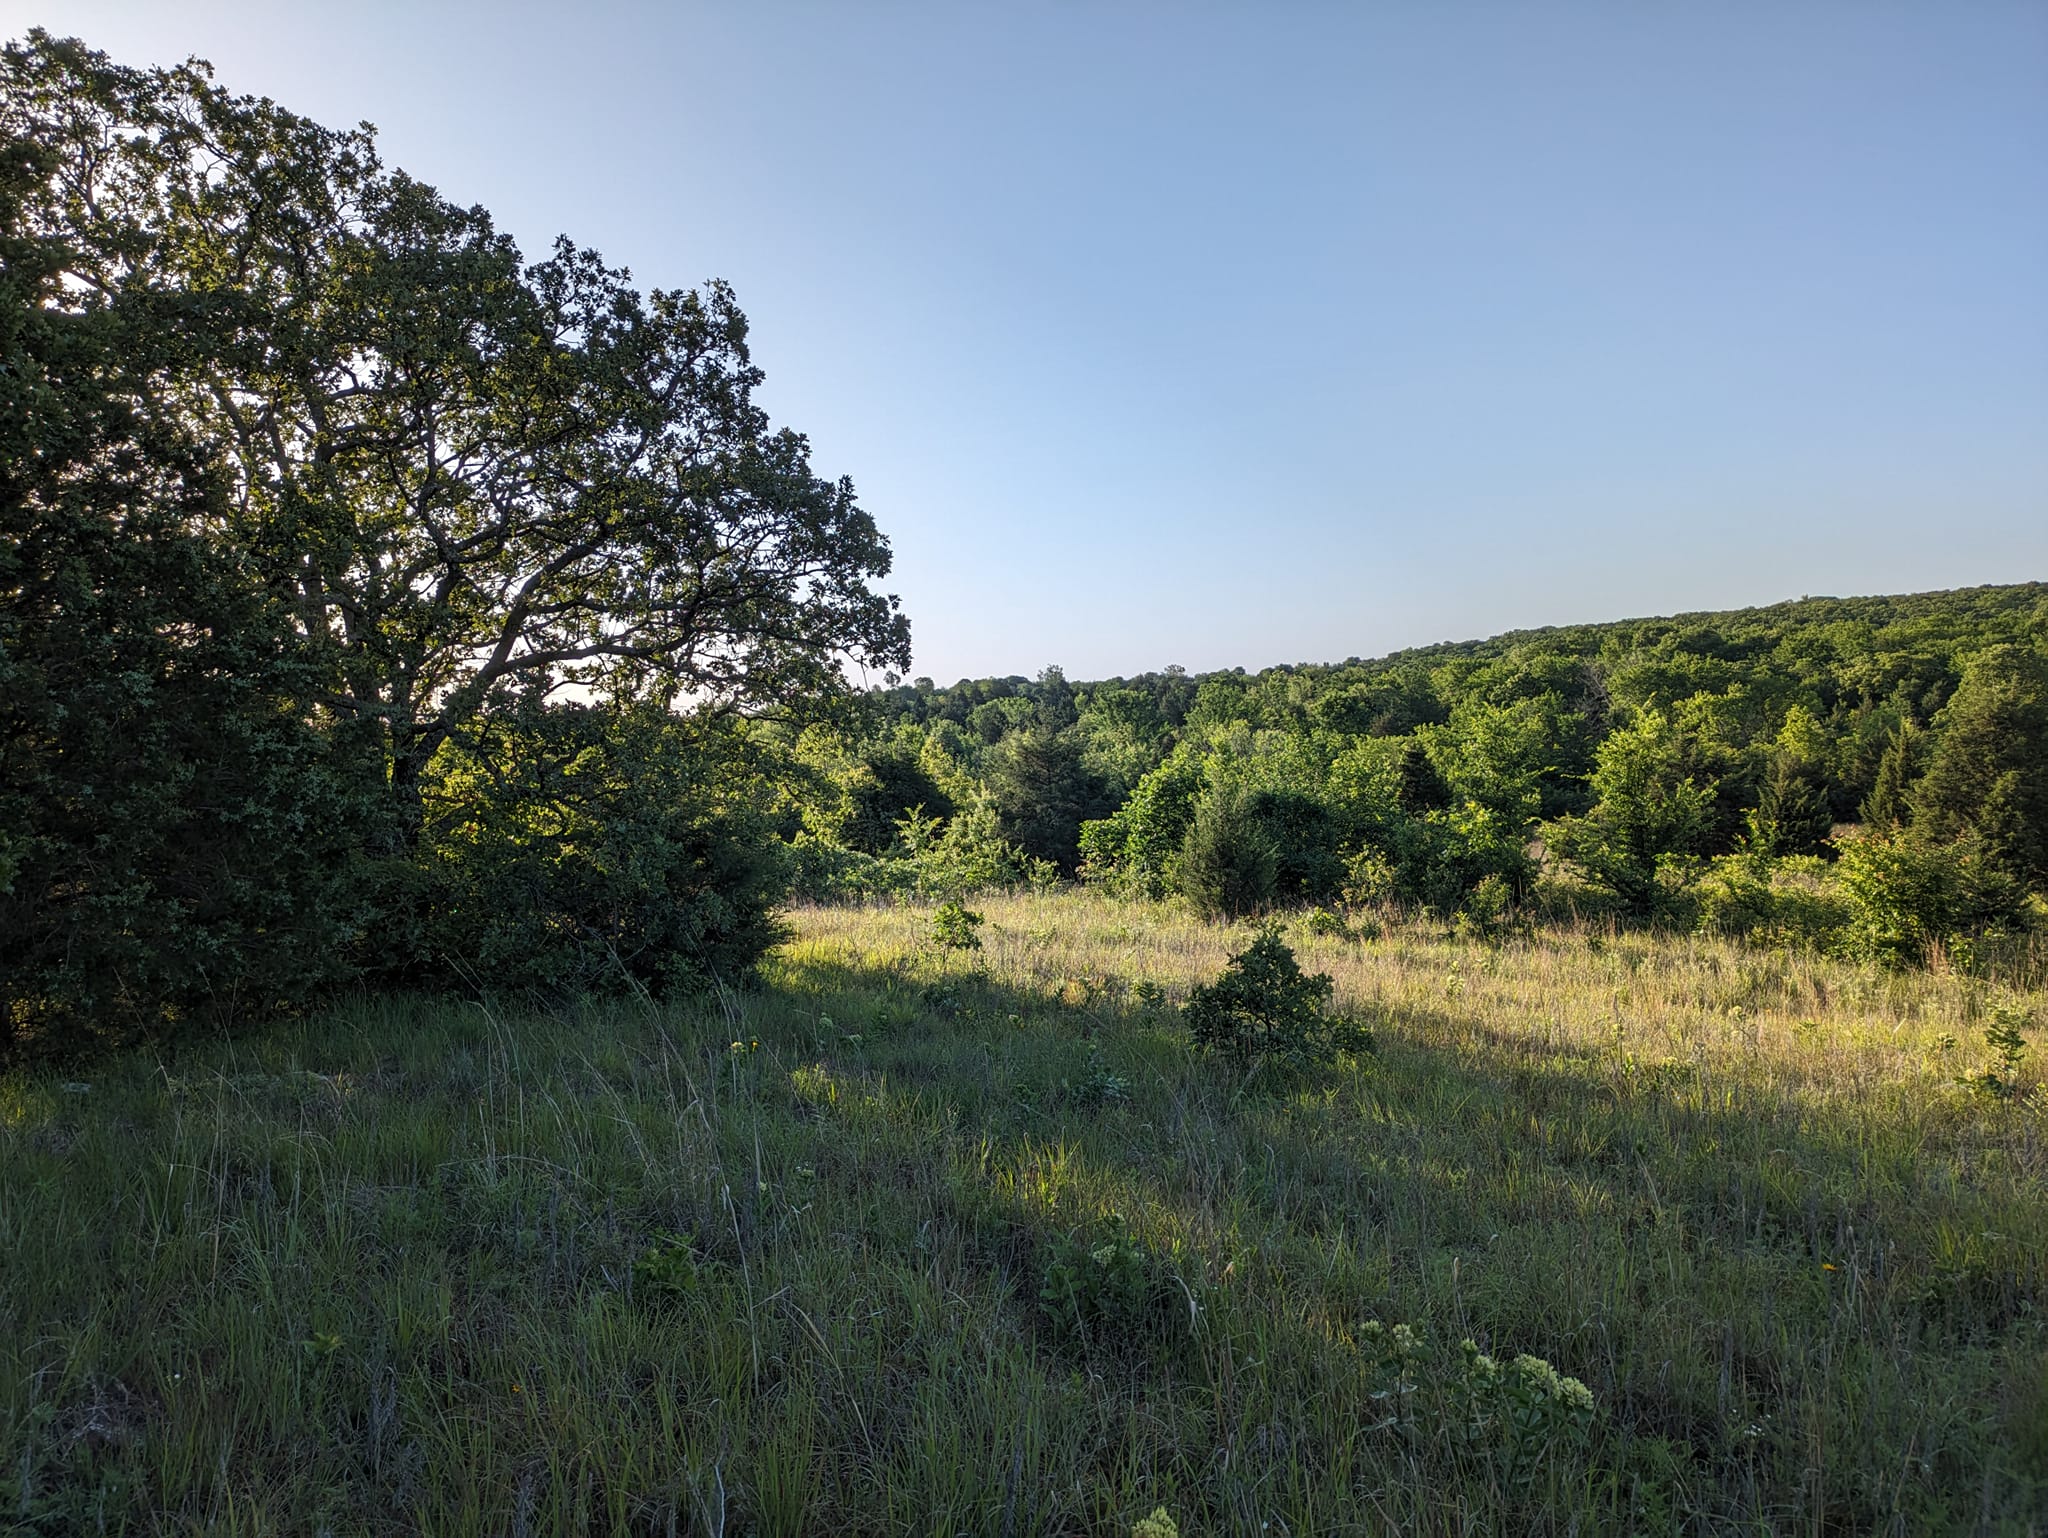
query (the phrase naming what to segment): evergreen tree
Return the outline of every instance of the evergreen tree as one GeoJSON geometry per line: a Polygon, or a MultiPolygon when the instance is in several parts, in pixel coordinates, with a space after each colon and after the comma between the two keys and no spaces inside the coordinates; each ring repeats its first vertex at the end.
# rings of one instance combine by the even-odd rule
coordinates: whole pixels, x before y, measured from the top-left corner
{"type": "Polygon", "coordinates": [[[1260,912],[1275,900],[1280,853],[1273,837],[1242,792],[1231,786],[1216,786],[1201,798],[1183,844],[1179,865],[1179,887],[1200,915],[1211,918],[1237,918],[1260,912]]]}
{"type": "Polygon", "coordinates": [[[1086,765],[1082,740],[1075,731],[1056,733],[1040,725],[1010,733],[996,752],[990,787],[1003,837],[1034,857],[1051,862],[1065,875],[1073,874],[1079,862],[1079,832],[1084,822],[1106,816],[1116,807],[1108,785],[1086,765]]]}
{"type": "Polygon", "coordinates": [[[2048,661],[2037,652],[2010,645],[1997,647],[1975,658],[1937,723],[1942,733],[1928,770],[1913,794],[1915,830],[1927,839],[1946,843],[1974,831],[1983,838],[1987,853],[2011,874],[2036,887],[2048,886],[2048,661]]]}
{"type": "Polygon", "coordinates": [[[1821,778],[1798,757],[1780,748],[1770,755],[1759,790],[1759,802],[1747,815],[1751,852],[1767,855],[1806,855],[1819,851],[1834,825],[1821,778]]]}
{"type": "Polygon", "coordinates": [[[1449,808],[1453,801],[1451,789],[1436,767],[1422,743],[1411,738],[1404,747],[1399,763],[1397,800],[1402,810],[1412,816],[1449,808]]]}
{"type": "Polygon", "coordinates": [[[1917,732],[1910,722],[1903,722],[1881,757],[1875,782],[1861,809],[1862,820],[1868,827],[1878,831],[1904,825],[1911,817],[1911,797],[1917,762],[1917,732]]]}

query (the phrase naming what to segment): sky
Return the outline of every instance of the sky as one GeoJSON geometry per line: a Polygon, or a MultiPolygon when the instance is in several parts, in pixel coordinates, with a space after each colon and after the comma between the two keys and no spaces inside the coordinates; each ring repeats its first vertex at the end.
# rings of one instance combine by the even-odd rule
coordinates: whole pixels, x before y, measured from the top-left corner
{"type": "Polygon", "coordinates": [[[521,3],[0,0],[0,34],[45,25],[136,65],[208,57],[222,82],[332,124],[376,123],[384,156],[463,204],[481,203],[536,257],[564,231],[652,288],[729,280],[748,316],[767,410],[809,436],[819,473],[850,476],[891,542],[920,675],[1111,674],[1326,661],[1519,628],[1842,595],[2048,579],[2048,4],[1851,1],[1760,5],[1175,3],[521,3]]]}

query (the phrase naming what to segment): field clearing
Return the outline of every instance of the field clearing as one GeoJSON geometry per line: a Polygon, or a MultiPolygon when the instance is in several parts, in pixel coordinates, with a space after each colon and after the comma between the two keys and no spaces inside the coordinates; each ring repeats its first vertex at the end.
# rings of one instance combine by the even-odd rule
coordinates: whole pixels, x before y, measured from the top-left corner
{"type": "Polygon", "coordinates": [[[1377,1045],[1308,1080],[1252,1082],[1189,1055],[1173,1006],[1250,937],[1161,908],[1067,893],[986,899],[980,952],[939,951],[921,906],[800,910],[758,988],[668,1009],[623,1004],[562,1010],[377,999],[240,1042],[112,1063],[86,1087],[39,1075],[0,1082],[0,1522],[24,1531],[1117,1535],[1163,1504],[1185,1533],[2039,1533],[2048,1530],[2048,1115],[2038,1063],[2045,1000],[1954,975],[1896,973],[1682,937],[1549,932],[1488,944],[1393,920],[1372,940],[1288,932],[1377,1045]],[[1551,1437],[1479,1414],[1459,1373],[1462,1339],[1503,1360],[1528,1352],[1589,1388],[1595,1409],[1583,1434],[1551,1437]],[[1116,1328],[1062,1332],[1041,1294],[1054,1268],[1118,1242],[1144,1258],[1151,1301],[1116,1328]],[[1981,1032],[1995,1004],[2034,1012],[2026,1094],[2003,1099],[1957,1084],[1990,1063],[1981,1032]],[[1395,1325],[1414,1331],[1416,1355],[1388,1351],[1395,1325]]]}

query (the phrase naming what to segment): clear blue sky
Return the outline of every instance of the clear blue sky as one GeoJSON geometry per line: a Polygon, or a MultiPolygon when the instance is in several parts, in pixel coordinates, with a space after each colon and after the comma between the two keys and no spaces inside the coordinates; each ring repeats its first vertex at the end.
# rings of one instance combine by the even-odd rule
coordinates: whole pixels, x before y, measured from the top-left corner
{"type": "Polygon", "coordinates": [[[892,541],[921,673],[951,679],[1063,664],[1072,676],[1333,659],[1517,627],[1845,594],[2048,578],[2048,4],[1651,5],[973,4],[266,4],[251,0],[0,0],[8,36],[40,23],[136,63],[209,56],[223,81],[333,123],[376,122],[388,160],[495,215],[533,253],[564,230],[653,286],[728,278],[751,318],[770,411],[811,436],[820,470],[851,475],[892,541]]]}

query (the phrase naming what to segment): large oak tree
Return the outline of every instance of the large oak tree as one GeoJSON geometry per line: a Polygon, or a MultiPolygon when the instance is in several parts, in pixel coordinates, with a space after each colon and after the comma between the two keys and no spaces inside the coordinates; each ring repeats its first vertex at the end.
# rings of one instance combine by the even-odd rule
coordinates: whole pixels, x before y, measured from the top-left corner
{"type": "Polygon", "coordinates": [[[188,440],[217,447],[231,486],[209,533],[253,564],[327,661],[321,706],[340,728],[357,731],[391,778],[401,829],[416,824],[419,777],[436,748],[495,699],[577,685],[600,697],[686,701],[705,711],[751,711],[838,685],[849,667],[906,667],[909,632],[895,600],[870,586],[889,571],[889,546],[847,482],[817,475],[802,435],[773,428],[758,405],[744,317],[726,286],[642,294],[625,273],[563,240],[544,261],[528,262],[481,208],[464,208],[381,162],[369,127],[338,131],[215,86],[205,65],[138,71],[39,32],[0,61],[0,131],[50,151],[49,171],[24,201],[25,234],[57,237],[70,258],[60,291],[71,307],[119,309],[172,344],[135,392],[137,410],[188,440]]]}

